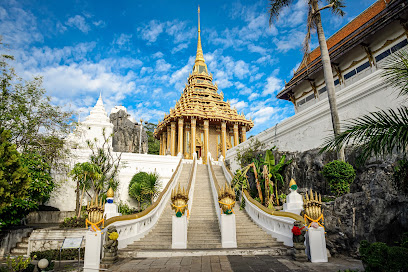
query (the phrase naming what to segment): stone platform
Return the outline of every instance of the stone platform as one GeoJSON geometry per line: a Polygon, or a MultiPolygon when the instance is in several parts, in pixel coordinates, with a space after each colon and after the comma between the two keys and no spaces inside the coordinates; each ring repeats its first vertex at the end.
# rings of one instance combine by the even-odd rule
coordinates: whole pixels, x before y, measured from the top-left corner
{"type": "Polygon", "coordinates": [[[116,264],[108,269],[113,272],[142,271],[218,271],[233,271],[237,272],[242,271],[274,271],[278,272],[285,271],[296,271],[301,272],[305,271],[328,272],[332,272],[343,271],[347,269],[354,270],[364,271],[361,261],[349,258],[330,258],[328,263],[321,263],[299,262],[293,261],[291,257],[263,255],[249,255],[245,256],[233,255],[228,256],[193,256],[181,257],[159,258],[148,258],[126,259],[121,260],[116,264]]]}

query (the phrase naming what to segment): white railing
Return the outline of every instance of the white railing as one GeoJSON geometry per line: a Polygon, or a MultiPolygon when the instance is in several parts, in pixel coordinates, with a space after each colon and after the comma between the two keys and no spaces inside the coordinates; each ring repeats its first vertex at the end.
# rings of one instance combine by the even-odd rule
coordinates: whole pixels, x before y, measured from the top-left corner
{"type": "Polygon", "coordinates": [[[215,210],[217,215],[218,221],[221,230],[221,218],[222,211],[220,207],[219,208],[218,198],[218,194],[217,189],[215,185],[215,182],[212,175],[210,163],[212,162],[212,158],[210,153],[208,153],[207,159],[208,159],[207,163],[207,167],[210,180],[212,194],[213,198],[213,202],[215,207],[215,210]]]}
{"type": "Polygon", "coordinates": [[[119,235],[118,242],[118,249],[124,248],[128,245],[142,238],[154,227],[161,215],[170,198],[172,189],[174,189],[182,169],[181,159],[179,165],[173,175],[169,183],[171,183],[166,191],[163,195],[159,203],[149,212],[145,215],[139,218],[119,221],[116,221],[112,223],[117,229],[119,235]]]}
{"type": "Polygon", "coordinates": [[[292,231],[293,224],[296,220],[292,218],[272,215],[264,211],[258,207],[248,200],[247,196],[244,193],[243,197],[245,200],[245,209],[247,213],[255,223],[273,237],[282,242],[288,246],[293,246],[293,236],[292,231]]]}
{"type": "MultiPolygon", "coordinates": [[[[275,237],[278,241],[282,241],[285,245],[289,246],[293,246],[293,238],[292,229],[295,219],[288,217],[272,215],[264,211],[256,205],[252,203],[253,199],[249,200],[245,194],[241,197],[243,197],[245,201],[245,209],[247,213],[255,223],[263,229],[269,234],[273,237],[275,237]]],[[[230,172],[226,167],[224,162],[221,165],[226,179],[230,184],[233,178],[230,172]]]]}
{"type": "Polygon", "coordinates": [[[218,198],[218,182],[216,179],[211,166],[214,162],[213,161],[210,153],[208,153],[207,167],[209,175],[214,204],[218,220],[220,230],[221,234],[221,242],[223,248],[237,248],[236,231],[236,223],[235,214],[222,214],[222,210],[219,205],[218,198]]]}
{"type": "Polygon", "coordinates": [[[192,175],[190,187],[188,194],[189,199],[188,202],[188,209],[191,211],[193,203],[194,191],[195,183],[196,179],[197,161],[197,156],[195,152],[193,155],[194,156],[192,169],[191,172],[192,175]]]}

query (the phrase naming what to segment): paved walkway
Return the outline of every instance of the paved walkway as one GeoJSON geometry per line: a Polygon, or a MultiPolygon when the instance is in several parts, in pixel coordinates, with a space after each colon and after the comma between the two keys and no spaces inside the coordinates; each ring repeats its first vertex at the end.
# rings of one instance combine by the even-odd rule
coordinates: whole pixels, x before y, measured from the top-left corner
{"type": "Polygon", "coordinates": [[[323,263],[297,262],[288,257],[280,257],[265,255],[258,255],[254,256],[211,256],[156,258],[142,258],[122,260],[108,270],[114,272],[141,271],[151,272],[166,271],[172,272],[179,271],[232,271],[236,272],[253,271],[274,271],[278,272],[285,271],[294,271],[301,272],[305,271],[330,272],[345,271],[346,269],[364,271],[361,261],[349,258],[330,258],[328,263],[323,263]]]}

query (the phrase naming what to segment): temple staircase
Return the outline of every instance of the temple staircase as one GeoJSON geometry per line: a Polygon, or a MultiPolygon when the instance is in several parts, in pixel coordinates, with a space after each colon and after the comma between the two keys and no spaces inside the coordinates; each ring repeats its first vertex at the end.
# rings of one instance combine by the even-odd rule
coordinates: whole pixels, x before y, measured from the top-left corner
{"type": "MultiPolygon", "coordinates": [[[[227,249],[222,248],[220,230],[212,195],[209,175],[207,165],[203,165],[197,164],[196,179],[194,189],[193,203],[190,209],[190,216],[187,233],[187,249],[172,249],[172,217],[175,213],[171,209],[169,200],[162,214],[157,223],[147,235],[124,248],[119,250],[119,257],[123,258],[130,257],[158,257],[181,256],[224,255],[242,255],[253,254],[288,255],[288,248],[267,233],[255,224],[245,212],[240,210],[238,203],[234,209],[236,220],[237,248],[227,249]]],[[[187,187],[189,176],[193,165],[184,163],[182,166],[181,173],[177,181],[182,186],[187,187]]],[[[223,171],[221,166],[213,165],[213,169],[220,186],[224,186],[226,181],[223,171]]]]}
{"type": "MultiPolygon", "coordinates": [[[[174,211],[170,208],[171,200],[168,200],[168,203],[164,209],[162,214],[154,228],[149,232],[146,236],[123,249],[119,250],[119,256],[127,255],[132,252],[146,250],[156,250],[171,249],[172,239],[172,216],[174,215],[174,211]]],[[[187,164],[183,164],[180,176],[177,182],[183,187],[187,187],[189,176],[192,166],[192,164],[187,164]]]]}

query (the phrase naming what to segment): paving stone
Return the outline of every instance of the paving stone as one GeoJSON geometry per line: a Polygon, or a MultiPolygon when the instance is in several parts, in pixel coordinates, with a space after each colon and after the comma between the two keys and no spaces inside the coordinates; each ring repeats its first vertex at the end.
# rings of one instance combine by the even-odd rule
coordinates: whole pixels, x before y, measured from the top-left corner
{"type": "Polygon", "coordinates": [[[181,266],[190,266],[192,263],[192,257],[183,257],[182,261],[181,262],[181,266]]]}

